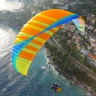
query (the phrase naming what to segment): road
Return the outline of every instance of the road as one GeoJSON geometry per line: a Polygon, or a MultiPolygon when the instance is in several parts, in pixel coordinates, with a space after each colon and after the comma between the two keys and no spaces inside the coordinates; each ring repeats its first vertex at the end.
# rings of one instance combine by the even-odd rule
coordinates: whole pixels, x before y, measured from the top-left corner
{"type": "MultiPolygon", "coordinates": [[[[69,56],[69,57],[72,62],[80,67],[82,71],[85,71],[89,77],[90,77],[96,81],[96,74],[94,73],[82,64],[75,59],[70,55],[69,56]]],[[[57,45],[59,49],[64,51],[57,42],[54,38],[55,37],[52,37],[52,41],[57,45]]]]}

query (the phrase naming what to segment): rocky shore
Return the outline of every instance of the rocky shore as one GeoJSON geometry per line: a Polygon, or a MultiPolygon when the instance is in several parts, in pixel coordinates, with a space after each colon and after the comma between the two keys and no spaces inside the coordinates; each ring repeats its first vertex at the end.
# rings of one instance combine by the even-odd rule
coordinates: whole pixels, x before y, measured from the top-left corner
{"type": "Polygon", "coordinates": [[[55,70],[61,75],[62,75],[68,80],[69,80],[71,86],[79,85],[80,87],[86,90],[86,94],[83,96],[96,96],[96,92],[93,91],[91,87],[87,86],[87,85],[80,82],[75,78],[77,77],[71,76],[70,76],[65,72],[62,73],[61,69],[59,69],[57,65],[54,64],[54,60],[53,62],[51,55],[50,57],[50,53],[48,49],[44,46],[45,53],[48,60],[47,59],[48,63],[48,64],[52,65],[51,64],[53,65],[55,70]]]}

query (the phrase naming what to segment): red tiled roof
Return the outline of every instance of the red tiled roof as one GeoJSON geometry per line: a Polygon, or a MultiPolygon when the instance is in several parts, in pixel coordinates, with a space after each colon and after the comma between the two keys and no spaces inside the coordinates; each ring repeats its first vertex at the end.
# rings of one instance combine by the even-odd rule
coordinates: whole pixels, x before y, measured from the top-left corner
{"type": "Polygon", "coordinates": [[[95,60],[96,60],[96,56],[90,52],[88,52],[88,55],[95,60]]]}

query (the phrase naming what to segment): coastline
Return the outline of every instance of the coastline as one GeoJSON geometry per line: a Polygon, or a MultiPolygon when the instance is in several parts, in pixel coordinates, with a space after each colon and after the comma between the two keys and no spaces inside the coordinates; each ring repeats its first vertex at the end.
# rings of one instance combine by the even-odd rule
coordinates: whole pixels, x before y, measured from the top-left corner
{"type": "Polygon", "coordinates": [[[71,76],[70,76],[65,72],[66,73],[62,73],[60,69],[59,70],[58,66],[55,65],[53,60],[52,59],[50,55],[50,53],[48,49],[48,47],[47,49],[44,45],[44,51],[47,61],[48,65],[49,63],[51,68],[51,65],[55,71],[59,74],[64,76],[70,83],[71,86],[73,86],[77,85],[84,89],[85,91],[86,89],[86,94],[83,96],[96,96],[96,92],[93,91],[92,88],[83,83],[79,82],[75,77],[71,76]]]}
{"type": "Polygon", "coordinates": [[[49,67],[50,70],[51,68],[55,71],[58,72],[54,69],[57,67],[53,65],[51,61],[50,63],[51,59],[49,56],[49,54],[47,48],[44,47],[44,52],[47,63],[49,67]]]}

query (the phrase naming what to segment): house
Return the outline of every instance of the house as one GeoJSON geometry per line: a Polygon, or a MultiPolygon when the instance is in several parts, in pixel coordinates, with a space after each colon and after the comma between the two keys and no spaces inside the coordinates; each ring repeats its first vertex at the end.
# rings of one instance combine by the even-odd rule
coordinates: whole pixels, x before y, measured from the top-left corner
{"type": "Polygon", "coordinates": [[[84,54],[82,55],[87,55],[88,51],[83,47],[80,51],[84,54]]]}
{"type": "Polygon", "coordinates": [[[62,28],[66,30],[71,30],[73,33],[75,29],[75,25],[69,23],[62,26],[62,28]]]}
{"type": "Polygon", "coordinates": [[[91,46],[95,47],[96,46],[96,42],[95,41],[91,41],[91,46]]]}
{"type": "Polygon", "coordinates": [[[70,25],[70,29],[73,33],[75,29],[75,26],[71,24],[70,25]]]}
{"type": "Polygon", "coordinates": [[[80,50],[81,48],[80,44],[77,44],[77,49],[80,50]]]}
{"type": "Polygon", "coordinates": [[[96,16],[93,14],[91,14],[91,17],[94,18],[96,16]]]}
{"type": "Polygon", "coordinates": [[[94,46],[94,51],[96,51],[96,46],[94,46]]]}
{"type": "Polygon", "coordinates": [[[94,55],[96,55],[96,45],[94,48],[94,55]]]}
{"type": "Polygon", "coordinates": [[[95,28],[91,25],[89,25],[88,28],[89,30],[93,30],[95,28]]]}
{"type": "Polygon", "coordinates": [[[80,32],[80,34],[84,36],[87,35],[87,32],[80,32]]]}
{"type": "Polygon", "coordinates": [[[32,10],[32,14],[36,14],[36,10],[32,10]]]}
{"type": "Polygon", "coordinates": [[[94,28],[94,32],[96,32],[96,28],[94,28]]]}
{"type": "Polygon", "coordinates": [[[59,4],[59,0],[54,0],[53,3],[54,4],[59,4]]]}
{"type": "Polygon", "coordinates": [[[94,18],[93,20],[92,18],[91,23],[94,24],[96,20],[94,18]]]}
{"type": "Polygon", "coordinates": [[[78,43],[79,43],[80,40],[78,38],[75,39],[77,44],[78,43]]]}
{"type": "Polygon", "coordinates": [[[90,52],[89,51],[87,55],[93,59],[94,60],[96,60],[96,56],[90,52]]]}
{"type": "Polygon", "coordinates": [[[87,49],[90,51],[92,48],[92,46],[87,46],[87,49]]]}

